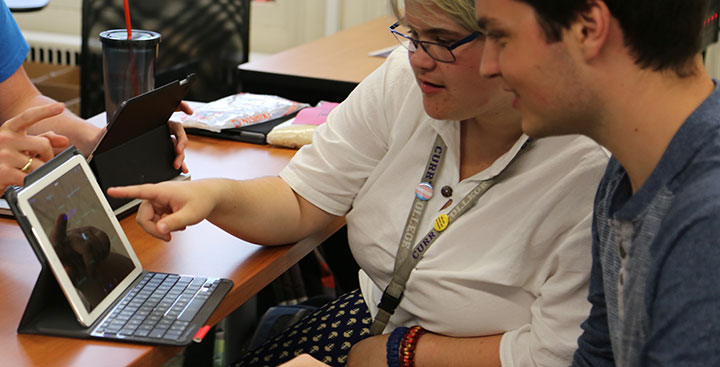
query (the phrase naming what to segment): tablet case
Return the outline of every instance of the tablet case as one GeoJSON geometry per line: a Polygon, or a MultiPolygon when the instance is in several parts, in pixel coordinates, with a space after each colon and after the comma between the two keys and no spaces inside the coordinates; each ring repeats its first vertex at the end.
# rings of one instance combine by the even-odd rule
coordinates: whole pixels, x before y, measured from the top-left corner
{"type": "MultiPolygon", "coordinates": [[[[49,263],[32,233],[31,226],[26,217],[16,209],[16,205],[10,205],[13,213],[21,228],[26,235],[35,254],[41,264],[41,271],[29,299],[17,330],[18,333],[55,335],[75,337],[89,337],[91,328],[84,328],[77,320],[53,274],[49,263]]],[[[54,169],[73,156],[80,153],[73,145],[26,176],[23,185],[27,186],[54,169]]],[[[17,203],[17,193],[23,188],[18,186],[10,186],[5,191],[5,196],[8,201],[13,204],[17,203]]]]}
{"type": "MultiPolygon", "coordinates": [[[[182,100],[195,79],[195,75],[191,74],[184,80],[171,83],[123,102],[115,117],[107,127],[107,131],[91,154],[89,164],[107,200],[114,211],[133,200],[112,198],[106,194],[107,187],[120,186],[147,183],[155,183],[172,179],[180,175],[180,170],[173,168],[173,162],[176,156],[167,121],[182,100]]],[[[3,206],[0,210],[0,215],[11,215],[10,209],[3,206]]],[[[120,216],[131,212],[123,210],[125,213],[116,213],[120,216]]]]}
{"type": "Polygon", "coordinates": [[[184,80],[174,82],[132,98],[122,103],[117,113],[107,127],[107,131],[92,153],[89,164],[101,188],[113,210],[117,209],[131,201],[131,199],[120,199],[109,197],[106,192],[109,187],[161,182],[172,179],[180,174],[180,170],[173,167],[173,162],[176,156],[173,142],[170,136],[170,131],[167,121],[180,103],[195,79],[193,74],[184,80]]]}
{"type": "MultiPolygon", "coordinates": [[[[12,211],[41,265],[41,270],[26,306],[25,310],[18,326],[17,332],[23,334],[37,334],[97,339],[90,334],[94,327],[103,320],[103,315],[92,325],[86,328],[79,323],[55,277],[48,261],[32,232],[32,228],[26,216],[17,209],[17,194],[23,188],[19,186],[10,186],[5,190],[4,195],[10,204],[12,211]]],[[[28,186],[72,157],[77,154],[82,154],[75,147],[71,146],[36,170],[27,175],[24,181],[24,186],[28,186]]],[[[207,320],[217,304],[196,315],[207,320]]],[[[143,270],[142,275],[137,278],[131,286],[132,288],[143,278],[147,271],[143,270]]],[[[231,283],[225,283],[225,287],[232,287],[231,283]]]]}

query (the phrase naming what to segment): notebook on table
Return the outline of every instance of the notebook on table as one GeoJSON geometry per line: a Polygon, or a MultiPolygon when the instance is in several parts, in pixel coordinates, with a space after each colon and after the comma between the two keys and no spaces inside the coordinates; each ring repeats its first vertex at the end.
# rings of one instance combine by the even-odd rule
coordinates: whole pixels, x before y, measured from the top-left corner
{"type": "Polygon", "coordinates": [[[176,345],[187,345],[233,285],[232,281],[209,276],[157,273],[144,270],[85,159],[74,148],[67,150],[27,176],[24,187],[10,187],[4,192],[14,214],[42,265],[42,269],[19,326],[17,332],[68,336],[84,338],[97,338],[146,343],[176,345]]]}
{"type": "MultiPolygon", "coordinates": [[[[123,186],[135,184],[154,183],[169,180],[188,180],[189,176],[174,168],[173,163],[176,156],[167,121],[180,103],[195,79],[194,74],[182,80],[172,82],[148,92],[129,99],[121,104],[114,116],[110,119],[104,134],[88,156],[88,162],[103,191],[112,186],[123,186]]],[[[139,204],[140,200],[117,199],[106,196],[115,214],[120,215],[127,213],[139,204]]],[[[0,215],[12,216],[9,205],[4,199],[0,199],[0,215]]]]}

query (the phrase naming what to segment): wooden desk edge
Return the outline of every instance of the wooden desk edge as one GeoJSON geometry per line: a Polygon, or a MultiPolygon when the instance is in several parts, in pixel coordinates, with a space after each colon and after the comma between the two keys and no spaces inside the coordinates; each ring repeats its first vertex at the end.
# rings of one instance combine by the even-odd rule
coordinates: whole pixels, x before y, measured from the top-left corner
{"type": "MultiPolygon", "coordinates": [[[[272,261],[271,266],[264,267],[254,281],[246,283],[243,294],[239,294],[238,285],[235,285],[209,318],[207,324],[213,326],[222,320],[275,279],[322,243],[338,230],[345,225],[344,217],[338,217],[323,231],[300,241],[292,245],[267,247],[268,251],[274,252],[281,261],[272,261]]],[[[155,367],[163,364],[181,351],[183,347],[159,346],[153,346],[150,351],[131,363],[130,366],[137,367],[155,367]]]]}
{"type": "Polygon", "coordinates": [[[381,16],[370,21],[353,26],[333,34],[277,53],[266,58],[251,61],[238,65],[238,69],[247,73],[256,72],[301,76],[322,80],[334,80],[357,84],[384,62],[385,58],[371,56],[367,53],[398,44],[386,27],[393,23],[392,17],[381,16]],[[345,52],[339,52],[337,45],[345,45],[345,52]],[[342,65],[342,71],[333,69],[338,65],[342,65]]]}

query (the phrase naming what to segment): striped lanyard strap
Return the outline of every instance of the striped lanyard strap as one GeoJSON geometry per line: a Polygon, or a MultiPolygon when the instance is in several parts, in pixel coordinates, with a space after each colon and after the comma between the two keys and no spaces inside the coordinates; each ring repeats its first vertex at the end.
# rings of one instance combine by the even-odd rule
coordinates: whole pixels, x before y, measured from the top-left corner
{"type": "Polygon", "coordinates": [[[476,203],[481,196],[491,188],[532,140],[528,139],[518,152],[499,174],[481,181],[456,205],[446,214],[439,215],[435,220],[433,228],[413,247],[411,245],[415,240],[418,226],[425,212],[426,202],[432,195],[432,184],[440,168],[447,147],[438,134],[427,164],[423,178],[416,190],[416,194],[401,239],[396,256],[395,264],[392,278],[382,295],[375,318],[370,329],[372,335],[381,334],[401,300],[408,278],[413,270],[436,239],[453,223],[476,203]]]}

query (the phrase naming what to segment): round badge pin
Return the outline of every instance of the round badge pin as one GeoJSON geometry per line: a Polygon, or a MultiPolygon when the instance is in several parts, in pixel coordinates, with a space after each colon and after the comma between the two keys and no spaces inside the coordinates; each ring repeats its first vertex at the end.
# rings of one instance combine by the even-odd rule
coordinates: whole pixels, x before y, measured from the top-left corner
{"type": "Polygon", "coordinates": [[[417,198],[424,201],[429,200],[433,195],[433,188],[431,184],[427,182],[422,182],[417,185],[415,192],[417,198]]]}
{"type": "Polygon", "coordinates": [[[447,227],[449,223],[449,217],[445,214],[440,214],[436,219],[434,225],[434,229],[439,232],[440,232],[444,231],[447,227]]]}

